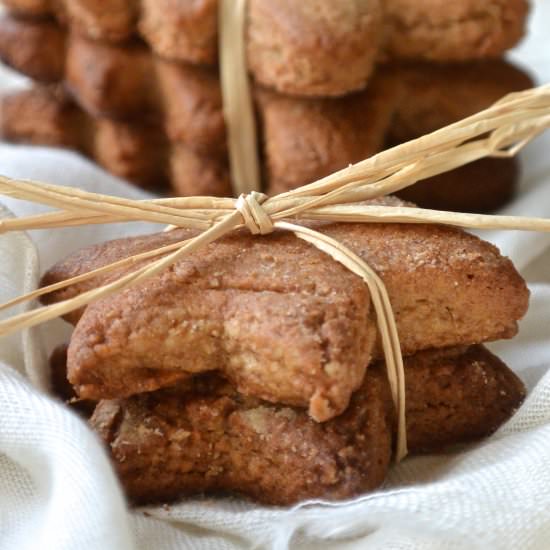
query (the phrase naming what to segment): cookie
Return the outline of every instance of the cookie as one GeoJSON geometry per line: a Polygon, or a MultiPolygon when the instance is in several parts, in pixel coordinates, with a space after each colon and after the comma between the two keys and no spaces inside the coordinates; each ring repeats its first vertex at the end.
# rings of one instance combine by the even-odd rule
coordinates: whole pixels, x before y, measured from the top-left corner
{"type": "MultiPolygon", "coordinates": [[[[117,47],[72,37],[67,51],[66,84],[72,95],[85,112],[99,120],[111,119],[114,126],[124,126],[126,133],[135,128],[136,135],[145,124],[165,133],[165,142],[186,145],[170,164],[178,175],[170,177],[178,194],[201,194],[209,189],[230,194],[225,128],[218,78],[212,71],[155,59],[139,44],[117,47]],[[205,171],[204,186],[194,185],[192,177],[199,166],[205,171]]],[[[368,89],[350,97],[316,100],[285,97],[265,90],[257,90],[257,108],[266,187],[270,193],[280,192],[311,182],[351,163],[359,161],[381,149],[401,92],[398,79],[382,70],[372,81],[368,89]]],[[[148,173],[142,176],[129,167],[127,171],[133,181],[148,180],[148,173]]],[[[172,171],[165,160],[160,166],[164,173],[172,171]]],[[[117,169],[114,174],[125,177],[123,171],[117,169]]],[[[130,165],[134,156],[130,155],[126,164],[130,165]]],[[[15,130],[5,135],[17,135],[15,130]]],[[[144,160],[151,156],[145,152],[144,160]]]]}
{"type": "Polygon", "coordinates": [[[259,114],[267,190],[268,194],[278,194],[312,182],[379,152],[384,147],[384,140],[402,96],[402,89],[395,75],[380,71],[365,91],[338,99],[304,99],[292,98],[266,91],[259,92],[259,114]]]}
{"type": "MultiPolygon", "coordinates": [[[[248,5],[246,42],[250,70],[257,81],[280,92],[308,96],[335,96],[363,89],[368,82],[378,56],[383,31],[382,6],[380,0],[348,0],[344,3],[332,3],[320,0],[289,1],[251,0],[248,5]]],[[[218,2],[214,0],[202,0],[198,2],[179,2],[175,0],[142,0],[138,2],[123,0],[65,0],[48,9],[44,5],[37,11],[27,4],[28,0],[10,0],[10,6],[16,13],[34,15],[42,10],[57,15],[59,21],[69,26],[74,33],[100,42],[123,43],[133,39],[139,34],[156,54],[171,60],[213,65],[217,64],[218,16],[218,2]]]]}
{"type": "Polygon", "coordinates": [[[348,0],[344,2],[328,2],[324,0],[309,0],[298,2],[290,0],[253,0],[249,3],[247,42],[247,55],[249,67],[257,82],[284,94],[307,96],[337,96],[364,89],[373,71],[383,33],[382,2],[378,0],[348,0]]]}
{"type": "Polygon", "coordinates": [[[170,142],[161,127],[151,122],[131,123],[104,118],[95,118],[78,108],[60,86],[42,87],[37,86],[31,89],[17,92],[0,98],[0,137],[9,141],[68,148],[81,152],[115,175],[143,187],[163,193],[170,192],[183,195],[229,196],[231,192],[227,163],[224,157],[204,156],[181,144],[170,142]]]}
{"type": "Polygon", "coordinates": [[[499,57],[505,52],[515,46],[524,35],[528,8],[528,0],[489,0],[482,2],[475,0],[463,0],[452,2],[445,0],[388,0],[384,3],[385,13],[385,55],[390,58],[437,61],[437,62],[464,61],[499,57]]]}
{"type": "MultiPolygon", "coordinates": [[[[215,369],[229,356],[225,374],[240,391],[266,400],[308,407],[312,417],[323,421],[345,410],[351,394],[359,385],[370,357],[380,358],[382,354],[366,284],[319,251],[289,234],[277,233],[260,239],[241,233],[227,237],[179,262],[175,267],[128,290],[95,303],[68,317],[77,323],[69,351],[69,378],[82,397],[96,399],[127,396],[168,386],[197,373],[215,369]]],[[[442,226],[387,224],[324,224],[321,230],[356,252],[379,273],[386,286],[394,310],[403,354],[408,355],[424,349],[472,344],[513,336],[517,330],[517,320],[527,311],[528,290],[508,259],[502,258],[494,247],[460,230],[442,226]]],[[[178,230],[165,234],[115,241],[80,251],[47,271],[42,284],[51,284],[136,253],[188,238],[193,232],[178,230]]],[[[102,282],[94,279],[44,297],[48,303],[71,297],[102,282]]]]}
{"type": "MultiPolygon", "coordinates": [[[[231,386],[215,375],[204,375],[182,387],[145,394],[128,399],[99,402],[90,424],[104,441],[126,493],[135,503],[166,502],[183,496],[230,491],[267,504],[287,505],[313,498],[336,500],[352,497],[376,488],[383,481],[389,465],[393,427],[392,406],[383,365],[377,364],[369,368],[364,382],[354,394],[346,411],[340,416],[321,424],[314,422],[300,409],[274,405],[241,395],[231,386]]],[[[455,349],[421,353],[406,359],[407,436],[411,452],[440,451],[451,445],[471,441],[490,434],[511,415],[524,398],[523,384],[505,365],[480,345],[467,350],[455,349]]]]}
{"type": "Polygon", "coordinates": [[[179,394],[169,390],[145,394],[126,400],[103,401],[98,404],[90,424],[109,449],[113,463],[126,493],[134,503],[167,502],[181,497],[206,493],[233,492],[266,504],[287,505],[310,498],[340,499],[377,488],[386,477],[392,450],[392,410],[384,373],[373,370],[370,381],[346,411],[336,419],[322,424],[312,421],[302,410],[277,406],[239,395],[226,383],[211,377],[196,383],[191,392],[179,394]]]}

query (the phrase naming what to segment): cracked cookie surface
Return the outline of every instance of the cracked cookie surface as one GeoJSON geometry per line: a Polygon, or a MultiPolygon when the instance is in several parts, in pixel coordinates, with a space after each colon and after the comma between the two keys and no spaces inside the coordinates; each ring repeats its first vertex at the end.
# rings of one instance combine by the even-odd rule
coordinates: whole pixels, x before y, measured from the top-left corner
{"type": "MultiPolygon", "coordinates": [[[[383,365],[378,363],[369,369],[365,381],[353,396],[349,407],[342,415],[322,424],[315,423],[301,410],[267,403],[241,395],[219,377],[206,375],[175,388],[120,400],[99,402],[90,424],[107,445],[116,469],[127,494],[136,502],[164,501],[201,493],[234,492],[268,504],[286,505],[310,498],[343,499],[374,489],[384,480],[390,461],[393,424],[392,405],[383,365]]],[[[520,404],[524,396],[523,384],[505,365],[480,345],[467,349],[450,349],[420,353],[406,359],[407,393],[407,428],[410,452],[439,451],[448,446],[487,436],[506,420],[520,404]]]]}
{"type": "MultiPolygon", "coordinates": [[[[227,237],[178,262],[172,268],[143,283],[72,314],[70,319],[77,324],[69,350],[69,377],[82,396],[94,399],[125,396],[166,386],[195,373],[224,366],[226,375],[241,391],[271,401],[309,407],[312,418],[326,420],[345,410],[352,392],[360,385],[370,357],[382,357],[368,292],[361,280],[313,247],[281,231],[258,239],[242,232],[227,237]]],[[[441,226],[386,224],[316,224],[318,228],[356,252],[376,270],[386,285],[396,318],[403,354],[409,355],[423,349],[473,344],[513,336],[527,307],[529,291],[509,260],[501,256],[496,248],[460,230],[441,226]]],[[[51,284],[135,253],[181,240],[195,234],[183,229],[171,233],[110,242],[80,251],[50,269],[42,283],[51,284]]],[[[101,282],[96,279],[47,296],[49,302],[68,298],[101,282]]],[[[389,204],[404,204],[389,198],[389,204]]]]}

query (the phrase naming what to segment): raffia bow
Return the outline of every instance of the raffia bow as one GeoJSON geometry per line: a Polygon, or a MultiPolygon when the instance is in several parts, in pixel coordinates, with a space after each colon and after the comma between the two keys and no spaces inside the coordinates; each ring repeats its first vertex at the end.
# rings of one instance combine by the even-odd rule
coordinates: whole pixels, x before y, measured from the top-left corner
{"type": "Polygon", "coordinates": [[[3,309],[108,272],[124,268],[129,272],[111,282],[65,301],[35,309],[0,322],[0,337],[60,316],[153,276],[185,256],[237,229],[247,227],[255,235],[265,235],[277,229],[291,232],[320,249],[363,279],[368,286],[377,317],[392,395],[398,414],[398,434],[396,456],[398,460],[406,455],[405,406],[405,379],[398,337],[391,305],[382,281],[362,259],[338,242],[322,233],[287,220],[378,223],[444,223],[465,228],[514,229],[550,232],[550,219],[455,213],[414,208],[356,204],[361,201],[387,195],[423,179],[487,156],[512,156],[528,142],[550,126],[550,85],[509,95],[487,110],[416,140],[400,145],[301,188],[271,198],[254,191],[238,198],[188,197],[137,201],[86,192],[78,189],[26,181],[19,181],[0,176],[0,194],[51,206],[57,211],[39,215],[0,221],[0,232],[132,221],[146,221],[202,230],[196,237],[125,259],[68,280],[40,289],[2,305],[3,309]],[[134,266],[147,260],[151,262],[132,270],[134,266]]]}

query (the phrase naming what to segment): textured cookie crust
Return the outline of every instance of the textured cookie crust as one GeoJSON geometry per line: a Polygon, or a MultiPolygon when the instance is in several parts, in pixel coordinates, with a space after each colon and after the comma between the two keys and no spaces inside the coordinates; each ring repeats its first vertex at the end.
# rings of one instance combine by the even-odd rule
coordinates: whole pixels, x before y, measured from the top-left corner
{"type": "Polygon", "coordinates": [[[347,166],[365,159],[383,149],[384,140],[402,96],[400,81],[395,74],[379,71],[366,90],[343,98],[321,99],[316,100],[292,98],[270,92],[263,91],[258,94],[260,123],[262,130],[267,188],[269,194],[281,193],[312,182],[347,166]]]}
{"type": "Polygon", "coordinates": [[[498,57],[518,43],[524,33],[528,9],[528,0],[463,0],[450,2],[446,0],[388,0],[384,3],[386,36],[385,47],[386,55],[390,58],[423,59],[433,61],[462,61],[498,57]]]}
{"type": "MultiPolygon", "coordinates": [[[[274,401],[309,407],[311,416],[322,421],[345,409],[351,392],[358,387],[371,353],[381,358],[380,346],[371,347],[375,329],[366,287],[360,280],[314,248],[287,234],[277,233],[260,239],[245,234],[230,236],[189,257],[157,277],[113,297],[90,305],[78,323],[69,350],[69,378],[83,397],[98,399],[124,396],[169,385],[191,373],[215,369],[229,357],[225,374],[243,393],[274,401]]],[[[528,290],[508,259],[502,258],[494,247],[461,231],[441,226],[386,224],[330,224],[322,230],[356,252],[378,272],[385,283],[394,308],[403,351],[407,356],[422,349],[471,344],[513,336],[527,307],[528,290]]],[[[80,251],[52,268],[42,282],[49,284],[89,270],[122,257],[188,237],[191,233],[180,229],[169,234],[115,241],[80,251]]],[[[93,281],[48,296],[48,302],[67,298],[99,282],[93,281]]],[[[70,317],[76,321],[79,311],[70,317]]]]}
{"type": "MultiPolygon", "coordinates": [[[[117,472],[129,497],[137,503],[172,500],[185,495],[230,491],[270,504],[286,505],[310,498],[343,499],[373,489],[384,480],[391,454],[392,407],[383,365],[377,364],[369,368],[365,381],[354,395],[347,410],[340,416],[322,424],[315,423],[301,410],[273,405],[240,395],[229,385],[212,375],[190,381],[178,389],[164,390],[127,399],[100,402],[90,423],[108,446],[117,472]]],[[[421,353],[406,359],[407,387],[407,431],[411,452],[440,450],[448,446],[488,435],[507,419],[523,400],[523,385],[506,366],[479,345],[466,350],[456,349],[421,353]]]]}
{"type": "Polygon", "coordinates": [[[383,371],[372,371],[369,382],[344,413],[335,420],[321,424],[315,423],[302,411],[286,407],[279,407],[241,396],[222,382],[206,382],[204,389],[196,389],[186,394],[167,391],[148,394],[123,401],[105,401],[99,404],[91,420],[91,425],[109,446],[119,476],[130,498],[138,502],[172,500],[180,496],[208,492],[233,491],[268,504],[288,505],[300,500],[317,497],[340,499],[378,487],[385,478],[391,455],[391,406],[383,371]]]}
{"type": "Polygon", "coordinates": [[[485,437],[493,432],[515,412],[525,398],[525,388],[520,379],[499,359],[482,346],[477,345],[466,348],[451,348],[421,352],[406,358],[406,409],[408,445],[411,453],[437,452],[447,447],[485,437]]]}
{"type": "Polygon", "coordinates": [[[183,262],[157,279],[152,279],[133,291],[114,296],[109,300],[89,307],[75,329],[68,355],[69,377],[82,397],[117,397],[167,386],[194,373],[214,370],[223,363],[227,376],[244,392],[269,400],[309,406],[311,415],[318,420],[325,420],[345,410],[351,394],[361,382],[372,351],[375,335],[375,324],[369,321],[370,312],[368,291],[355,277],[317,255],[299,256],[304,247],[287,246],[284,255],[271,251],[266,242],[238,241],[229,239],[218,243],[197,261],[183,262]],[[154,353],[152,343],[156,341],[157,361],[151,361],[149,356],[154,353]],[[300,275],[295,270],[299,261],[300,275]]]}
{"type": "Polygon", "coordinates": [[[366,85],[374,67],[383,30],[382,7],[380,0],[348,0],[344,2],[329,2],[325,0],[304,0],[297,2],[290,0],[251,0],[249,6],[249,21],[247,37],[247,47],[248,63],[257,82],[283,93],[310,96],[336,96],[363,89],[366,85]]]}

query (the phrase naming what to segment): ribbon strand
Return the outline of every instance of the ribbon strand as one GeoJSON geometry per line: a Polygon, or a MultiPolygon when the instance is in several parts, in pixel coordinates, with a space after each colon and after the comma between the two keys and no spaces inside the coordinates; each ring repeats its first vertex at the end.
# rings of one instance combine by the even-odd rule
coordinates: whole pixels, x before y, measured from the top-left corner
{"type": "Polygon", "coordinates": [[[246,24],[246,0],[219,0],[219,44],[220,78],[223,102],[223,110],[228,136],[228,144],[232,184],[235,195],[244,194],[260,190],[261,185],[254,109],[246,62],[245,28],[246,24]]]}
{"type": "Polygon", "coordinates": [[[0,176],[0,194],[61,208],[56,212],[0,223],[0,232],[30,229],[142,220],[196,229],[201,231],[192,238],[120,261],[18,298],[0,307],[5,308],[70,285],[118,269],[130,269],[138,263],[152,261],[106,284],[85,292],[76,297],[15,316],[0,322],[0,337],[42,323],[129,287],[157,274],[183,257],[239,228],[246,227],[254,234],[265,235],[276,229],[287,231],[317,247],[363,279],[369,288],[381,335],[391,391],[398,415],[398,438],[396,458],[401,459],[406,453],[405,410],[405,377],[397,332],[390,302],[383,283],[374,271],[353,252],[322,233],[287,221],[290,217],[311,220],[371,223],[444,223],[465,227],[550,231],[550,220],[544,219],[452,213],[401,207],[387,207],[357,203],[358,199],[383,196],[397,188],[402,189],[423,178],[443,172],[477,158],[515,154],[523,146],[550,125],[550,85],[508,96],[483,112],[419,139],[396,147],[299,189],[271,198],[254,191],[240,196],[238,200],[201,197],[137,201],[95,194],[59,186],[14,180],[0,176]]]}

